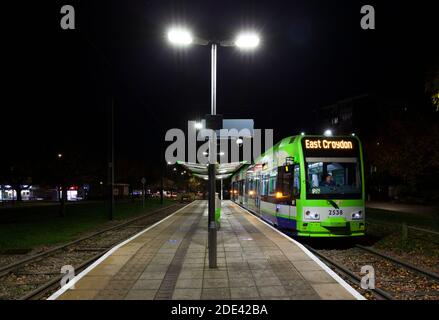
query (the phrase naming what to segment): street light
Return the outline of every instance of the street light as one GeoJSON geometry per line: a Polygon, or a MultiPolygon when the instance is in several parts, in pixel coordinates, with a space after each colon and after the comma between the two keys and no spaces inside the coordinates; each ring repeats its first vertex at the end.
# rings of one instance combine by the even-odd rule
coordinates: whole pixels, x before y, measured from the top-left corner
{"type": "MultiPolygon", "coordinates": [[[[234,46],[247,51],[256,48],[260,42],[259,36],[253,32],[240,33],[234,41],[219,41],[207,40],[192,36],[192,35],[186,28],[171,28],[168,32],[168,38],[171,43],[181,46],[187,46],[193,43],[204,46],[211,45],[211,115],[216,116],[216,103],[217,59],[217,47],[222,46],[227,47],[234,46]]],[[[217,268],[217,240],[215,216],[215,185],[216,176],[215,172],[216,162],[216,158],[213,163],[209,163],[208,170],[209,189],[208,222],[208,236],[209,258],[209,268],[217,268]]],[[[243,143],[243,139],[238,139],[236,142],[241,144],[243,143]]],[[[210,147],[211,148],[217,147],[212,145],[212,139],[210,147]]],[[[200,125],[195,124],[196,128],[200,125]]]]}
{"type": "MultiPolygon", "coordinates": [[[[234,41],[227,40],[225,41],[218,41],[208,40],[193,36],[191,32],[186,28],[182,27],[173,27],[168,30],[167,36],[170,43],[179,46],[185,47],[192,44],[196,44],[205,46],[210,45],[211,47],[211,115],[216,115],[216,90],[217,68],[217,46],[229,47],[234,46],[247,51],[254,49],[260,44],[260,37],[256,32],[248,31],[239,33],[234,41]]],[[[197,129],[201,129],[200,125],[196,123],[195,125],[197,129]]]]}
{"type": "Polygon", "coordinates": [[[169,29],[167,36],[168,36],[168,40],[172,43],[176,45],[185,46],[189,45],[193,42],[193,38],[190,32],[187,30],[183,28],[178,28],[174,27],[174,28],[169,29]]]}
{"type": "Polygon", "coordinates": [[[332,136],[333,135],[332,130],[328,129],[326,131],[325,129],[324,136],[332,136]]]}
{"type": "Polygon", "coordinates": [[[238,35],[235,41],[235,44],[238,48],[247,50],[256,48],[259,44],[260,40],[259,36],[255,33],[249,32],[245,32],[247,33],[242,33],[238,35]]]}
{"type": "Polygon", "coordinates": [[[62,154],[60,153],[58,153],[57,156],[59,159],[62,158],[62,154]]]}
{"type": "Polygon", "coordinates": [[[194,126],[195,128],[195,129],[199,130],[203,128],[203,124],[200,122],[195,122],[194,126]]]}

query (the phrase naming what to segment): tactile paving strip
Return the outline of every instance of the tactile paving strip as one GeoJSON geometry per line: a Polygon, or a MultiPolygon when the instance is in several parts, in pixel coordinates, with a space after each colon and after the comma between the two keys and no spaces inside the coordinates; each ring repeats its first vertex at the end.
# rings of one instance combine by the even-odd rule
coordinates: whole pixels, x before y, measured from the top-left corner
{"type": "Polygon", "coordinates": [[[171,300],[176,284],[179,275],[190,244],[195,233],[199,223],[202,217],[202,211],[192,223],[188,231],[185,235],[179,246],[169,267],[168,268],[163,280],[155,296],[155,300],[171,300]]]}
{"type": "MultiPolygon", "coordinates": [[[[122,299],[124,298],[140,276],[154,255],[159,249],[168,239],[167,237],[160,238],[160,237],[148,243],[139,250],[137,254],[133,255],[131,258],[105,287],[104,289],[98,292],[94,299],[98,300],[115,299],[122,299]],[[124,285],[121,287],[121,281],[124,281],[124,285]]],[[[176,219],[173,224],[168,225],[163,233],[173,233],[177,229],[186,218],[183,214],[175,218],[176,219]]]]}

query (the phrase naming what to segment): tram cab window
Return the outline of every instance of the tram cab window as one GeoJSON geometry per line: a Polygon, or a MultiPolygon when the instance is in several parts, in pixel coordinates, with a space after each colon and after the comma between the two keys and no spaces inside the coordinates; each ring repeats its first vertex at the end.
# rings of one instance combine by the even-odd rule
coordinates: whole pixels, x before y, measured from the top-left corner
{"type": "Polygon", "coordinates": [[[343,197],[352,198],[357,198],[361,197],[361,184],[360,167],[356,158],[321,158],[317,159],[308,159],[313,161],[307,161],[307,189],[308,198],[323,198],[328,195],[331,195],[331,198],[343,197]]]}

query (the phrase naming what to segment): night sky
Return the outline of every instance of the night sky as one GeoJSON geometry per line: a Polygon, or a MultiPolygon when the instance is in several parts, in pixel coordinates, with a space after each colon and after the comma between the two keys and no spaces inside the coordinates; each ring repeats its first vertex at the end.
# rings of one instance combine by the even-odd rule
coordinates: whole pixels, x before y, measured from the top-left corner
{"type": "Polygon", "coordinates": [[[84,159],[106,159],[106,108],[110,97],[114,97],[116,112],[116,160],[121,161],[138,161],[153,167],[158,162],[163,130],[175,127],[184,127],[186,120],[200,118],[210,111],[210,48],[200,46],[178,49],[167,43],[166,32],[170,25],[185,25],[196,35],[213,39],[231,39],[239,30],[251,29],[259,32],[263,41],[259,49],[250,53],[243,53],[234,48],[218,48],[218,83],[217,110],[227,118],[255,118],[255,128],[274,128],[276,140],[299,132],[312,130],[315,119],[312,110],[348,97],[369,93],[382,93],[414,103],[423,95],[425,70],[437,54],[437,12],[425,0],[404,4],[400,1],[288,1],[95,1],[82,1],[22,1],[13,5],[2,5],[3,18],[2,63],[2,165],[23,157],[37,161],[52,157],[59,152],[83,154],[84,159]],[[374,4],[376,12],[376,30],[361,30],[360,25],[360,7],[366,4],[374,4]],[[76,10],[76,30],[61,30],[59,23],[61,17],[60,9],[63,4],[72,4],[76,10]]]}

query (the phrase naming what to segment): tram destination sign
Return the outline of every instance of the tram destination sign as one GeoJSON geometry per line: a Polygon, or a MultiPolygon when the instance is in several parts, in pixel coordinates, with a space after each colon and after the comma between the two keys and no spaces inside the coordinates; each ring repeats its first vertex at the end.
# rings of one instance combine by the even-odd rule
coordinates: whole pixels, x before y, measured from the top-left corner
{"type": "Polygon", "coordinates": [[[305,139],[305,140],[304,144],[306,149],[353,149],[353,145],[352,141],[338,140],[316,139],[305,139]]]}
{"type": "Polygon", "coordinates": [[[335,137],[304,137],[302,140],[302,147],[303,151],[306,155],[325,156],[337,155],[340,156],[356,156],[358,152],[358,140],[355,138],[345,137],[341,138],[335,137]]]}

